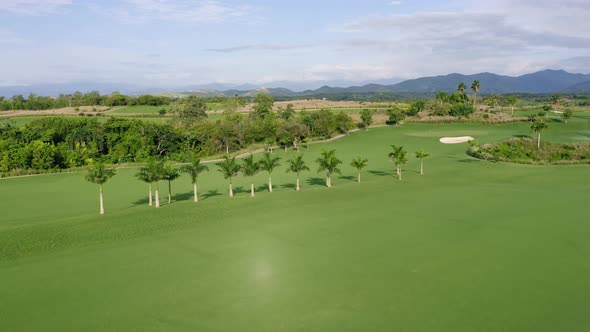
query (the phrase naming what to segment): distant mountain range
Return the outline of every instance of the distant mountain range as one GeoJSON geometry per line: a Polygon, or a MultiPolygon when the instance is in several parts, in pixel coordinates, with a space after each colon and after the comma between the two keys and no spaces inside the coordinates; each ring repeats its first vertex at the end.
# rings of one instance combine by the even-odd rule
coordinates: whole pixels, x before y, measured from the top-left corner
{"type": "Polygon", "coordinates": [[[535,94],[560,93],[590,93],[590,74],[575,74],[560,70],[546,70],[515,77],[499,75],[491,73],[483,73],[471,75],[464,75],[455,73],[442,76],[426,77],[403,81],[393,79],[368,82],[330,81],[302,82],[280,81],[267,83],[263,85],[249,84],[237,85],[218,83],[180,87],[172,89],[166,89],[125,84],[97,83],[84,82],[61,84],[45,84],[41,85],[0,87],[0,96],[9,97],[16,94],[27,95],[31,93],[42,95],[56,96],[62,93],[72,93],[76,91],[87,92],[96,90],[104,94],[116,91],[126,94],[137,94],[173,92],[178,93],[189,93],[202,96],[253,96],[258,93],[265,93],[278,97],[328,96],[338,94],[400,93],[430,94],[442,91],[449,93],[455,91],[459,83],[463,82],[469,87],[474,80],[480,80],[482,94],[530,93],[535,94]]]}

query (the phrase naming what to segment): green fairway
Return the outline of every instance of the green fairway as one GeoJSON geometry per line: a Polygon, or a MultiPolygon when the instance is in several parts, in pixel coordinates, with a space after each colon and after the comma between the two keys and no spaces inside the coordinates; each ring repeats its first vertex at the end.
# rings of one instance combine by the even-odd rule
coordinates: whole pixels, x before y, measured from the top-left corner
{"type": "MultiPolygon", "coordinates": [[[[416,124],[370,129],[302,151],[312,172],[302,173],[302,192],[294,191],[295,175],[285,173],[285,161],[296,153],[276,151],[283,164],[273,175],[274,193],[268,193],[265,172],[256,176],[257,197],[249,198],[249,179],[240,176],[234,179],[237,197],[229,199],[226,182],[214,166],[198,180],[202,200],[197,204],[192,203],[192,186],[186,175],[173,183],[174,203],[166,206],[167,184],[160,182],[162,209],[147,207],[147,186],[134,178],[135,169],[123,169],[105,186],[106,216],[98,217],[98,186],[86,182],[81,173],[0,179],[0,331],[488,331],[590,331],[590,262],[590,225],[585,206],[590,194],[590,166],[539,166],[484,162],[467,156],[468,144],[444,145],[438,139],[445,136],[474,136],[481,144],[500,141],[518,135],[531,135],[528,122],[501,125],[465,124],[416,124]],[[333,188],[324,188],[325,174],[316,172],[315,160],[323,149],[334,149],[343,162],[341,175],[333,176],[333,188]],[[387,157],[391,144],[402,145],[408,150],[409,163],[403,167],[404,181],[393,178],[394,165],[387,157]],[[358,155],[370,159],[360,184],[355,182],[357,173],[348,163],[358,155]],[[425,159],[425,175],[419,175],[419,161],[412,154],[423,147],[432,157],[425,159]]],[[[575,115],[566,126],[552,115],[542,139],[558,142],[590,141],[590,119],[582,112],[575,115]]]]}

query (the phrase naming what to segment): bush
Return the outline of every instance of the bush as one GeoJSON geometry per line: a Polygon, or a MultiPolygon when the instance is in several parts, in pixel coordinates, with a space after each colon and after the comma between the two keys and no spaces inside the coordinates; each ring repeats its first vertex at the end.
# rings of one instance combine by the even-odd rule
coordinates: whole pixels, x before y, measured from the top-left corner
{"type": "Polygon", "coordinates": [[[590,143],[571,143],[567,144],[551,143],[546,142],[541,144],[541,148],[538,150],[536,140],[529,138],[516,138],[496,144],[488,144],[481,146],[472,146],[469,151],[469,154],[479,159],[530,164],[563,164],[590,163],[590,143]]]}
{"type": "Polygon", "coordinates": [[[456,104],[451,107],[451,108],[449,112],[450,115],[455,116],[462,116],[467,117],[475,112],[475,108],[471,105],[461,104],[456,104]]]}

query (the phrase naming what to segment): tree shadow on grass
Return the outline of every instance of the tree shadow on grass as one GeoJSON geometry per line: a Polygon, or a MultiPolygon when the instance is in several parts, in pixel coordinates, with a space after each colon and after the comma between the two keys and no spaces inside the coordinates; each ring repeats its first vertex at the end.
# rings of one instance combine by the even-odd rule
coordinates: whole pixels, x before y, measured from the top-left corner
{"type": "Polygon", "coordinates": [[[370,170],[367,172],[373,175],[380,176],[388,176],[392,177],[394,175],[392,174],[387,172],[375,170],[370,170]]]}
{"type": "Polygon", "coordinates": [[[149,200],[147,196],[145,198],[139,199],[131,203],[135,206],[138,206],[143,205],[148,206],[149,200]]]}
{"type": "Polygon", "coordinates": [[[520,138],[531,138],[531,136],[522,134],[518,134],[520,135],[514,135],[511,137],[520,138]]]}
{"type": "Polygon", "coordinates": [[[482,161],[478,159],[469,159],[465,158],[467,159],[462,159],[458,160],[458,162],[465,163],[478,163],[482,161]]]}
{"type": "Polygon", "coordinates": [[[235,194],[239,194],[249,192],[249,191],[250,190],[246,191],[243,186],[241,186],[233,188],[234,195],[235,194]]]}
{"type": "Polygon", "coordinates": [[[296,189],[296,184],[288,183],[290,184],[285,184],[281,185],[282,188],[287,189],[294,189],[292,190],[296,189]]]}
{"type": "MultiPolygon", "coordinates": [[[[257,187],[255,187],[255,191],[258,192],[262,192],[264,191],[269,192],[268,188],[268,184],[264,185],[261,185],[257,187]]],[[[274,188],[277,186],[273,185],[273,189],[274,188]]]]}
{"type": "Polygon", "coordinates": [[[325,180],[326,179],[317,177],[308,178],[306,182],[310,185],[317,186],[325,186],[325,180]]]}
{"type": "Polygon", "coordinates": [[[179,201],[177,202],[191,200],[194,198],[194,192],[192,191],[184,193],[177,194],[173,194],[172,197],[172,202],[179,201]]]}
{"type": "Polygon", "coordinates": [[[354,176],[339,176],[339,179],[351,181],[356,181],[357,178],[354,176]]]}
{"type": "Polygon", "coordinates": [[[207,193],[200,195],[200,199],[202,196],[202,200],[204,200],[208,199],[212,197],[218,196],[222,196],[222,194],[218,191],[220,190],[209,190],[207,193]]]}

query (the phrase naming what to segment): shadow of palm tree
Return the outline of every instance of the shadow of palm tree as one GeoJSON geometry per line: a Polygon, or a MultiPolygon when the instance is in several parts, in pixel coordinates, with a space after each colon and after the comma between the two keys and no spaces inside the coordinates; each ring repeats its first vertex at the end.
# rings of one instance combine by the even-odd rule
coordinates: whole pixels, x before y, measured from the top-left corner
{"type": "Polygon", "coordinates": [[[324,186],[325,184],[325,179],[317,177],[308,178],[306,182],[310,185],[319,186],[324,186]]]}
{"type": "Polygon", "coordinates": [[[339,176],[338,178],[343,180],[356,181],[357,178],[354,176],[339,176]]]}
{"type": "MultiPolygon", "coordinates": [[[[261,185],[257,187],[255,187],[255,191],[257,192],[266,191],[268,192],[268,185],[261,185]]],[[[273,184],[273,188],[275,188],[278,186],[274,185],[273,184]]]]}
{"type": "Polygon", "coordinates": [[[531,138],[531,136],[529,135],[521,134],[517,134],[519,135],[514,135],[511,137],[520,138],[531,138]]]}
{"type": "Polygon", "coordinates": [[[177,194],[172,196],[172,201],[181,201],[192,200],[194,197],[194,192],[192,191],[189,192],[177,194]]]}
{"type": "Polygon", "coordinates": [[[131,203],[135,206],[143,205],[148,206],[149,200],[146,196],[145,198],[139,199],[134,202],[131,203]]]}
{"type": "Polygon", "coordinates": [[[199,196],[202,197],[203,200],[209,199],[209,198],[217,196],[222,196],[222,194],[218,191],[220,190],[210,190],[206,193],[199,196]]]}
{"type": "Polygon", "coordinates": [[[370,170],[367,172],[373,175],[380,176],[393,176],[392,174],[387,172],[375,170],[370,170]]]}
{"type": "Polygon", "coordinates": [[[285,184],[281,185],[282,188],[287,189],[296,189],[296,184],[294,184],[288,183],[290,184],[285,184]]]}
{"type": "Polygon", "coordinates": [[[237,194],[244,193],[246,192],[243,186],[241,186],[233,188],[234,193],[237,194]]]}

